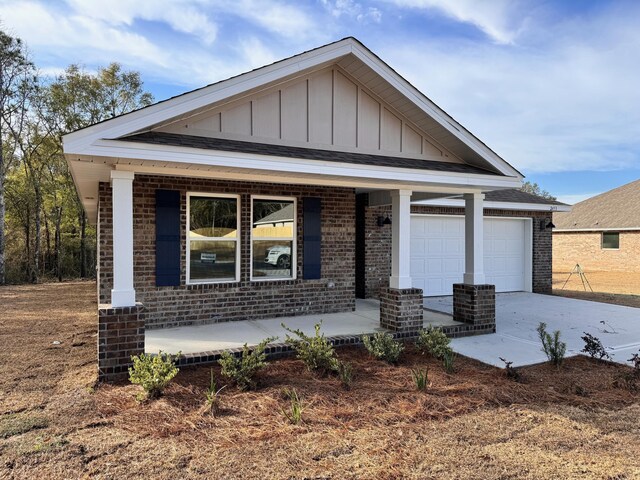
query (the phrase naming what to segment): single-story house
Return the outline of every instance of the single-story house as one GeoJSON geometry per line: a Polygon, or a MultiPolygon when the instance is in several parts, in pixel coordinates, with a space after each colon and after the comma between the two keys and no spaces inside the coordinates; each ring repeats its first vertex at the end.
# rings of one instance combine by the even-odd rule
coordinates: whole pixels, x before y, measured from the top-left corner
{"type": "Polygon", "coordinates": [[[145,330],[217,322],[354,311],[357,297],[380,299],[380,326],[403,336],[414,335],[423,323],[423,295],[454,295],[455,319],[465,323],[467,334],[495,331],[495,291],[551,291],[551,212],[567,206],[518,191],[524,176],[354,38],[347,38],[65,135],[64,151],[84,208],[98,231],[99,367],[103,379],[126,371],[132,355],[143,351],[145,330]]]}
{"type": "Polygon", "coordinates": [[[553,271],[558,272],[570,272],[578,263],[585,271],[596,271],[640,272],[640,179],[575,204],[569,212],[559,212],[554,214],[553,221],[556,227],[553,231],[553,271]]]}

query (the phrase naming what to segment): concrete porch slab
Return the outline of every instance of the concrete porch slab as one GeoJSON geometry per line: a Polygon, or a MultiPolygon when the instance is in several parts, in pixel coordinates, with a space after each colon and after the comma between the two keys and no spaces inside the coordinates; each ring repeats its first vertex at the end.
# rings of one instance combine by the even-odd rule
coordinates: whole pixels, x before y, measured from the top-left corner
{"type": "Polygon", "coordinates": [[[250,320],[162,329],[147,330],[145,338],[145,353],[156,353],[161,351],[173,354],[180,352],[187,354],[240,348],[246,343],[250,346],[258,344],[264,339],[270,337],[279,337],[279,342],[283,342],[287,333],[281,326],[282,322],[292,329],[299,329],[308,334],[314,334],[314,324],[322,321],[322,332],[328,337],[373,333],[381,330],[379,322],[379,303],[374,300],[356,300],[356,311],[330,314],[283,317],[261,320],[250,320]]]}
{"type": "MultiPolygon", "coordinates": [[[[356,299],[356,311],[330,314],[283,317],[260,320],[249,320],[172,328],[147,330],[145,337],[145,353],[154,353],[162,352],[174,354],[180,352],[188,354],[241,348],[246,342],[250,347],[256,345],[267,337],[279,337],[279,342],[283,343],[287,333],[281,326],[282,322],[292,329],[299,329],[308,334],[314,334],[314,324],[322,321],[322,331],[326,337],[332,337],[368,334],[386,330],[380,327],[380,305],[377,299],[356,299]]],[[[424,325],[447,326],[459,324],[446,313],[424,310],[424,325]]]]}
{"type": "MultiPolygon", "coordinates": [[[[584,346],[581,336],[586,332],[598,337],[616,362],[626,363],[633,353],[637,353],[640,348],[640,309],[636,308],[560,297],[522,292],[496,294],[496,321],[497,333],[473,337],[460,338],[452,340],[452,346],[456,352],[492,365],[503,367],[501,357],[513,362],[514,366],[523,366],[548,361],[542,350],[536,329],[540,322],[546,322],[548,332],[561,330],[561,340],[567,343],[567,356],[578,355],[584,346]]],[[[424,303],[426,308],[452,314],[452,297],[426,297],[424,303]]]]}

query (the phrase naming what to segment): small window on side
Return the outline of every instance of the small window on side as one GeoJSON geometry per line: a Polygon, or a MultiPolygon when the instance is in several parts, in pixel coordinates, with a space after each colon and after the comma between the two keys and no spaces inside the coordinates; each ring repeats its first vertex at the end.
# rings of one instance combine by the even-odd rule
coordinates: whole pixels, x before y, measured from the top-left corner
{"type": "Polygon", "coordinates": [[[619,249],[619,232],[602,232],[602,249],[619,249]]]}

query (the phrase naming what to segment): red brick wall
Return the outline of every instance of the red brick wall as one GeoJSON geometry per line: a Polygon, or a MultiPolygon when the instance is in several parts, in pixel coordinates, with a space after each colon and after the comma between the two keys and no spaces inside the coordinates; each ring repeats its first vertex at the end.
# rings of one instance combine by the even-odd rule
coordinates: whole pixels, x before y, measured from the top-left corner
{"type": "MultiPolygon", "coordinates": [[[[378,216],[391,217],[391,207],[387,206],[366,208],[365,231],[366,244],[365,249],[366,260],[365,279],[365,285],[366,297],[377,298],[381,287],[387,287],[391,269],[391,226],[378,227],[376,223],[378,216]]],[[[533,219],[532,266],[532,290],[537,293],[550,293],[552,284],[552,242],[550,229],[540,230],[540,220],[551,218],[551,214],[547,212],[517,211],[510,210],[487,209],[483,212],[485,216],[517,217],[529,217],[533,219]]],[[[411,213],[429,214],[464,215],[464,208],[417,206],[411,206],[411,213]]]]}
{"type": "Polygon", "coordinates": [[[640,231],[619,232],[619,250],[601,249],[601,232],[553,232],[553,249],[554,253],[553,264],[553,272],[569,272],[578,264],[587,271],[607,271],[640,272],[640,231]]]}
{"type": "MultiPolygon", "coordinates": [[[[137,300],[145,305],[144,314],[147,328],[152,328],[304,314],[352,311],[355,307],[355,189],[209,180],[178,177],[139,175],[133,181],[134,209],[134,284],[137,300]],[[239,282],[220,284],[186,285],[186,194],[192,192],[229,193],[241,195],[241,270],[239,282]],[[250,196],[257,195],[291,196],[298,198],[297,248],[297,280],[250,282],[250,196]],[[156,189],[180,190],[181,194],[181,285],[177,287],[155,287],[155,193],[156,189]],[[302,280],[303,233],[302,228],[302,204],[301,197],[320,197],[322,202],[321,222],[322,226],[322,278],[318,280],[302,280]]],[[[99,250],[100,254],[98,278],[100,303],[109,303],[112,284],[112,220],[111,189],[109,184],[101,183],[99,197],[99,250]]]]}

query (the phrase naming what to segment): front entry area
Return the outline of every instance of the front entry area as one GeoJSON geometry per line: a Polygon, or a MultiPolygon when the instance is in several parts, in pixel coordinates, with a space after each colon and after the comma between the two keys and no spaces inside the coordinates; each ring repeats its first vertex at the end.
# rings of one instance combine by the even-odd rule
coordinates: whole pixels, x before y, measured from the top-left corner
{"type": "MultiPolygon", "coordinates": [[[[421,288],[426,296],[453,295],[452,285],[456,283],[462,283],[465,269],[465,250],[464,217],[460,215],[411,215],[411,276],[414,288],[421,288]]],[[[532,239],[532,223],[530,219],[516,218],[484,217],[484,262],[486,283],[495,285],[497,292],[531,291],[532,239]]]]}

